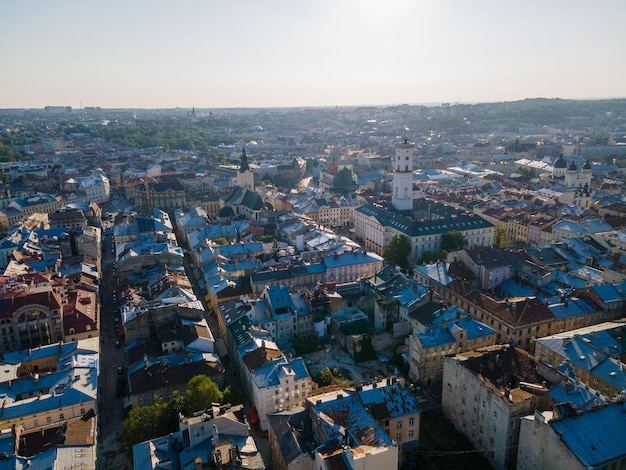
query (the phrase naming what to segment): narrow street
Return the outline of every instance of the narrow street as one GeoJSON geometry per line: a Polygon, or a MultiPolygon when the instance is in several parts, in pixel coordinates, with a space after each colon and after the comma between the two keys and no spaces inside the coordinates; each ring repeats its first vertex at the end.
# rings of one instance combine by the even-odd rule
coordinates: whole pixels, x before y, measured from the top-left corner
{"type": "Polygon", "coordinates": [[[118,398],[116,389],[118,381],[121,377],[117,374],[117,367],[124,364],[124,351],[122,347],[116,348],[115,343],[118,338],[115,328],[115,318],[117,306],[113,299],[113,293],[115,289],[116,277],[112,275],[114,259],[111,249],[111,234],[105,234],[103,244],[102,273],[100,324],[100,364],[98,393],[99,419],[97,465],[98,469],[122,469],[126,467],[127,459],[118,453],[117,435],[123,419],[123,398],[118,398]]]}

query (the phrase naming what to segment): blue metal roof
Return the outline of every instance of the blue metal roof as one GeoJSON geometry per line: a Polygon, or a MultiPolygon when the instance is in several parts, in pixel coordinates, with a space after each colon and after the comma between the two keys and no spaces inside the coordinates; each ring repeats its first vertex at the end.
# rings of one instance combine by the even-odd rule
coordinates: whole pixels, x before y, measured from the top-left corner
{"type": "Polygon", "coordinates": [[[626,403],[614,403],[609,405],[596,408],[578,415],[564,418],[560,420],[554,420],[549,423],[565,444],[586,468],[600,468],[624,458],[626,454],[626,441],[623,437],[623,432],[626,427],[626,403]]]}

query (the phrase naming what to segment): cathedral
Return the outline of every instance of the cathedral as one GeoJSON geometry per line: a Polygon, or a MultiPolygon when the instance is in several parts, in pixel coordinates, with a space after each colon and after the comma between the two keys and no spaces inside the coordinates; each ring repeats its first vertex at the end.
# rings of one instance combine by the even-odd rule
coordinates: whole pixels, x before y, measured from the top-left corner
{"type": "Polygon", "coordinates": [[[245,148],[243,148],[240,160],[240,165],[237,173],[235,186],[231,193],[224,199],[220,200],[221,208],[218,215],[219,221],[228,222],[235,220],[258,220],[262,212],[266,210],[265,205],[260,195],[254,191],[254,175],[249,166],[245,148]]]}
{"type": "Polygon", "coordinates": [[[584,209],[588,209],[591,204],[591,196],[590,189],[592,173],[592,166],[588,160],[579,168],[573,160],[569,165],[561,153],[559,158],[554,162],[552,170],[552,183],[563,186],[564,190],[563,196],[559,198],[559,202],[566,204],[575,204],[584,209]]]}

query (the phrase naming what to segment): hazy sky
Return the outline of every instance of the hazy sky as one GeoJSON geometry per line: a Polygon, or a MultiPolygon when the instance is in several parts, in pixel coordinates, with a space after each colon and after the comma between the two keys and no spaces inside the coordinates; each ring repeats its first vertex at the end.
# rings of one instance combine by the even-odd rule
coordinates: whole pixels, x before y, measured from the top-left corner
{"type": "Polygon", "coordinates": [[[626,97],[626,0],[378,0],[120,0],[1,0],[0,5],[0,108],[24,108],[50,105],[163,108],[194,106],[198,108],[296,106],[504,101],[536,97],[587,98],[626,97]]]}

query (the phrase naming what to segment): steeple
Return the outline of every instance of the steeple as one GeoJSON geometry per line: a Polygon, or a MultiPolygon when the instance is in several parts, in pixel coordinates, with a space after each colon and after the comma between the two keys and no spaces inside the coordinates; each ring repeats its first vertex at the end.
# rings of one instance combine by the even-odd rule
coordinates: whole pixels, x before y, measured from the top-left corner
{"type": "Polygon", "coordinates": [[[245,189],[250,190],[254,190],[254,175],[252,171],[249,166],[247,157],[245,147],[242,150],[242,154],[240,160],[240,166],[237,175],[237,185],[245,189]]]}
{"type": "Polygon", "coordinates": [[[242,152],[240,159],[240,166],[239,171],[240,173],[244,173],[246,171],[251,171],[248,164],[248,161],[245,149],[245,147],[243,147],[242,152]]]}

